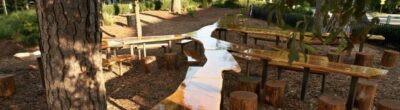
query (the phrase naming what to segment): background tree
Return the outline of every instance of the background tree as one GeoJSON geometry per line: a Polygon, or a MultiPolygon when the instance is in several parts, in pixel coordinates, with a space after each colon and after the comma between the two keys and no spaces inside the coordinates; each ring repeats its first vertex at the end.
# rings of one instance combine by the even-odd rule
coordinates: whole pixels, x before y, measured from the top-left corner
{"type": "Polygon", "coordinates": [[[172,4],[171,9],[173,13],[181,14],[182,13],[181,10],[182,12],[181,0],[171,0],[172,4]]]}
{"type": "Polygon", "coordinates": [[[8,15],[7,6],[6,5],[6,1],[4,0],[2,0],[2,2],[4,14],[8,15]]]}
{"type": "Polygon", "coordinates": [[[41,53],[41,59],[43,70],[46,92],[48,107],[49,109],[60,110],[72,109],[97,110],[106,110],[106,97],[105,82],[102,74],[100,46],[101,42],[99,27],[99,20],[101,4],[98,0],[37,0],[37,12],[39,20],[41,53]]]}

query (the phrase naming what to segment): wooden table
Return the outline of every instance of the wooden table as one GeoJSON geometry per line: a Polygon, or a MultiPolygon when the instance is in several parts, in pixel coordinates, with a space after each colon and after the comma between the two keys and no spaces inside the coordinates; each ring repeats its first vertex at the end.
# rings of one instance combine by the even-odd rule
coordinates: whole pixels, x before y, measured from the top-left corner
{"type": "MultiPolygon", "coordinates": [[[[188,35],[184,34],[177,34],[175,35],[169,35],[151,36],[144,36],[140,39],[137,38],[139,37],[131,37],[117,38],[113,38],[103,39],[102,42],[102,48],[110,48],[122,46],[130,46],[130,50],[132,55],[134,55],[134,45],[138,45],[143,46],[143,52],[145,58],[146,56],[146,44],[150,43],[163,42],[168,42],[169,48],[171,47],[173,39],[174,40],[178,40],[190,38],[188,35]]],[[[139,59],[141,59],[140,49],[139,52],[139,59]]]]}
{"type": "MultiPolygon", "coordinates": [[[[292,65],[296,66],[300,66],[304,67],[301,99],[304,100],[306,88],[307,87],[308,79],[310,71],[310,68],[315,69],[326,71],[335,74],[340,74],[349,76],[353,77],[351,79],[350,89],[348,97],[347,108],[349,110],[353,107],[355,95],[356,82],[357,82],[359,78],[363,78],[370,79],[378,77],[385,75],[388,71],[386,70],[375,68],[361,66],[329,62],[326,57],[322,57],[313,55],[308,55],[307,58],[309,60],[305,61],[304,58],[306,56],[300,56],[300,61],[295,61],[292,65]]],[[[279,51],[263,50],[247,48],[242,46],[233,46],[229,49],[231,51],[247,55],[264,59],[263,64],[264,64],[263,69],[263,75],[262,77],[264,82],[268,75],[268,70],[267,66],[271,61],[276,62],[288,63],[288,57],[289,52],[285,51],[279,51]]]]}

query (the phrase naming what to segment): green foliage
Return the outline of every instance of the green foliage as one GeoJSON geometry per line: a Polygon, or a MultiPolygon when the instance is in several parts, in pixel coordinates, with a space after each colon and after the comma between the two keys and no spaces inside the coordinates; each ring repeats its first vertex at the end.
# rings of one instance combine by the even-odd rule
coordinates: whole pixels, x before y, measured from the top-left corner
{"type": "Polygon", "coordinates": [[[105,3],[102,7],[102,12],[105,13],[109,14],[110,15],[114,15],[127,14],[132,12],[133,10],[131,4],[121,4],[115,5],[113,4],[109,5],[105,5],[105,3]]]}
{"type": "Polygon", "coordinates": [[[392,25],[386,24],[384,25],[379,25],[371,29],[370,34],[372,34],[381,35],[385,37],[385,42],[386,44],[390,44],[395,45],[400,51],[400,26],[398,25],[392,25]]]}
{"type": "Polygon", "coordinates": [[[145,2],[140,2],[139,5],[141,11],[144,11],[155,10],[155,6],[156,6],[154,2],[152,1],[143,1],[145,2]]]}
{"type": "Polygon", "coordinates": [[[196,13],[196,10],[194,9],[189,9],[188,11],[188,15],[192,17],[194,17],[196,13]]]}
{"type": "Polygon", "coordinates": [[[15,12],[7,16],[6,15],[0,16],[0,39],[11,39],[23,44],[27,46],[33,46],[37,44],[38,44],[39,38],[39,34],[38,23],[37,19],[36,12],[35,10],[29,10],[27,11],[21,11],[15,12]]]}
{"type": "Polygon", "coordinates": [[[102,13],[103,17],[103,21],[104,25],[110,25],[114,23],[114,21],[112,17],[114,16],[107,13],[102,13]]]}

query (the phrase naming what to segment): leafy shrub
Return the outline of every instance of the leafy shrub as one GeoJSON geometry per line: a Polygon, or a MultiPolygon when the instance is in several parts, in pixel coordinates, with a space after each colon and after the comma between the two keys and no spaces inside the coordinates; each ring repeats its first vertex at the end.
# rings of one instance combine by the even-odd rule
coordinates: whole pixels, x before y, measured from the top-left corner
{"type": "Polygon", "coordinates": [[[110,25],[114,23],[114,21],[112,17],[114,16],[107,13],[102,13],[103,17],[103,21],[104,25],[110,25]]]}
{"type": "Polygon", "coordinates": [[[160,1],[156,1],[154,2],[155,6],[155,10],[160,10],[162,7],[163,3],[160,1]]]}
{"type": "Polygon", "coordinates": [[[140,2],[139,4],[141,12],[142,11],[156,10],[155,9],[155,2],[151,1],[143,1],[145,2],[140,2]]]}
{"type": "MultiPolygon", "coordinates": [[[[303,21],[305,17],[308,23],[307,31],[311,31],[312,27],[312,24],[313,20],[311,16],[300,13],[288,13],[283,15],[283,19],[286,25],[293,27],[295,27],[297,22],[299,21],[303,21]]],[[[268,6],[258,6],[253,7],[253,10],[251,15],[255,18],[264,20],[268,20],[268,15],[269,17],[271,8],[268,6]]],[[[275,23],[276,23],[277,19],[275,13],[272,13],[272,22],[275,23]]],[[[304,27],[304,24],[301,24],[300,27],[304,27]]]]}
{"type": "Polygon", "coordinates": [[[4,15],[0,16],[0,39],[11,39],[16,41],[19,43],[21,43],[26,46],[33,46],[37,44],[38,44],[39,39],[39,35],[38,22],[35,10],[29,10],[27,11],[21,11],[15,12],[9,15],[4,15]]]}
{"type": "Polygon", "coordinates": [[[398,25],[392,25],[386,24],[384,25],[379,25],[373,28],[370,32],[370,34],[372,34],[381,35],[385,37],[385,43],[391,44],[394,45],[400,50],[400,26],[398,25]]]}
{"type": "Polygon", "coordinates": [[[117,5],[112,4],[108,5],[103,5],[102,8],[102,12],[104,13],[108,13],[106,14],[112,15],[127,14],[132,12],[133,10],[131,4],[119,4],[117,5]]]}

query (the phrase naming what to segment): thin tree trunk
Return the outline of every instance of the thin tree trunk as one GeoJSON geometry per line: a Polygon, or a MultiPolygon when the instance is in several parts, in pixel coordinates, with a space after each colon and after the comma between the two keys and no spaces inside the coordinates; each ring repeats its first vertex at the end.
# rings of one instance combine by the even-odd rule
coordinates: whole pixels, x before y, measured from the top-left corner
{"type": "Polygon", "coordinates": [[[140,11],[139,2],[138,4],[139,0],[134,0],[135,8],[135,13],[136,23],[137,35],[140,40],[142,37],[142,28],[140,18],[140,11]]]}
{"type": "Polygon", "coordinates": [[[172,4],[171,8],[173,9],[171,9],[173,13],[181,14],[181,12],[182,14],[181,9],[182,11],[181,6],[182,8],[181,4],[181,0],[172,0],[172,4]]]}
{"type": "Polygon", "coordinates": [[[8,15],[8,13],[6,5],[6,1],[4,0],[2,0],[3,4],[3,10],[6,15],[8,15]]]}
{"type": "Polygon", "coordinates": [[[106,97],[105,82],[102,73],[100,48],[101,40],[99,26],[99,11],[101,8],[101,3],[97,0],[37,0],[37,10],[39,23],[41,42],[41,56],[45,81],[48,109],[61,110],[73,109],[94,110],[106,110],[106,97]]]}
{"type": "Polygon", "coordinates": [[[314,16],[314,22],[315,20],[314,26],[315,26],[314,28],[319,30],[319,31],[323,33],[324,32],[326,32],[323,25],[324,16],[321,12],[321,10],[325,2],[325,0],[315,0],[316,2],[316,8],[314,16]]]}

